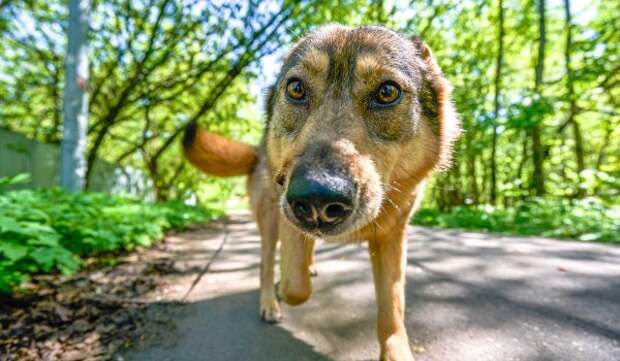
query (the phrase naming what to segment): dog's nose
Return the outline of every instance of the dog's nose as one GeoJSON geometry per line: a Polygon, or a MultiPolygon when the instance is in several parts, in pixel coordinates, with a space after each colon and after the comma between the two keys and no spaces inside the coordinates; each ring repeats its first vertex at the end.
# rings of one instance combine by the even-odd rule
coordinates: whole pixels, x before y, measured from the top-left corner
{"type": "Polygon", "coordinates": [[[286,196],[287,201],[295,217],[307,228],[328,228],[342,222],[352,214],[355,185],[350,178],[340,174],[329,174],[329,172],[312,172],[303,168],[295,170],[291,176],[286,196]]]}

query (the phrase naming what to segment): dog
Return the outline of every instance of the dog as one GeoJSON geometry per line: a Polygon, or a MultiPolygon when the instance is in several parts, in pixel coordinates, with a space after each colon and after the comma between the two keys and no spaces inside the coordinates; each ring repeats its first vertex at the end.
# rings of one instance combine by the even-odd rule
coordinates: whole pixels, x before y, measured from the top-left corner
{"type": "Polygon", "coordinates": [[[449,165],[454,142],[460,134],[460,124],[450,98],[451,88],[427,45],[417,37],[409,38],[381,26],[349,27],[335,24],[320,27],[297,42],[286,56],[276,82],[268,89],[266,103],[267,118],[262,139],[257,147],[230,140],[191,124],[187,127],[183,141],[185,157],[195,166],[207,174],[226,177],[248,175],[248,193],[261,237],[260,315],[264,321],[272,323],[281,320],[279,299],[293,306],[305,302],[311,295],[315,239],[336,242],[367,241],[370,254],[378,307],[377,330],[382,360],[413,360],[404,321],[405,303],[406,227],[412,214],[421,201],[426,180],[436,171],[444,169],[449,165]],[[278,239],[281,243],[281,278],[277,288],[274,282],[275,251],[278,239]]]}

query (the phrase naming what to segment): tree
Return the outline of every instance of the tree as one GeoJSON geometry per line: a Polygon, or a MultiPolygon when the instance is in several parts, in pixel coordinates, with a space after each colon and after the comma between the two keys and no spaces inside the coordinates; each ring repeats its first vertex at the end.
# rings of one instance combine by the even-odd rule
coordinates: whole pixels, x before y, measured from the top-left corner
{"type": "Polygon", "coordinates": [[[87,37],[89,22],[90,0],[69,0],[69,16],[68,43],[66,61],[66,79],[64,97],[64,134],[61,147],[60,178],[60,184],[65,190],[75,192],[83,189],[86,175],[86,164],[84,156],[86,148],[86,133],[88,121],[88,86],[89,70],[87,37]]]}
{"type": "Polygon", "coordinates": [[[572,34],[573,28],[570,4],[570,0],[564,0],[565,17],[566,25],[566,40],[564,53],[565,57],[566,86],[567,96],[569,104],[567,120],[560,129],[562,132],[564,125],[569,125],[573,128],[575,158],[577,165],[577,177],[580,184],[577,188],[576,195],[582,197],[584,194],[584,190],[581,186],[582,180],[581,174],[585,169],[585,165],[583,143],[583,138],[581,128],[576,118],[578,111],[576,96],[574,88],[574,72],[572,68],[572,49],[573,45],[572,34]]]}
{"type": "Polygon", "coordinates": [[[494,205],[496,203],[497,193],[497,166],[496,162],[497,154],[497,149],[498,127],[497,127],[499,115],[500,105],[499,103],[503,60],[504,50],[504,36],[505,32],[504,27],[504,15],[503,0],[499,0],[498,5],[498,46],[495,69],[494,102],[493,127],[492,132],[491,159],[491,175],[490,198],[490,203],[494,205]]]}
{"type": "MultiPolygon", "coordinates": [[[[542,196],[545,194],[544,159],[544,151],[542,141],[541,128],[543,119],[540,114],[536,114],[529,129],[532,142],[533,172],[532,179],[532,186],[536,196],[542,196]]],[[[537,58],[535,64],[535,75],[534,94],[537,100],[541,100],[543,97],[542,89],[544,78],[545,52],[546,40],[546,17],[545,0],[537,0],[537,9],[539,20],[538,28],[539,32],[537,58]]]]}

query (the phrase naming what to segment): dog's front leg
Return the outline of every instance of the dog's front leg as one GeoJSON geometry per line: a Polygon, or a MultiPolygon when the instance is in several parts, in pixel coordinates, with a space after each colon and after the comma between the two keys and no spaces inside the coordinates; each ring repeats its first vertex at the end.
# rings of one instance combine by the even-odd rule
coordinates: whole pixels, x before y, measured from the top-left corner
{"type": "Polygon", "coordinates": [[[369,241],[369,248],[373,271],[378,309],[377,317],[377,330],[381,351],[381,360],[398,361],[412,361],[413,359],[404,322],[405,299],[406,240],[403,230],[386,235],[380,236],[369,241]]]}
{"type": "Polygon", "coordinates": [[[275,323],[280,321],[282,317],[280,308],[277,300],[274,282],[275,257],[277,245],[278,233],[278,213],[265,211],[257,220],[261,236],[261,257],[260,280],[260,315],[262,320],[269,323],[275,323]]]}
{"type": "Polygon", "coordinates": [[[313,250],[314,242],[295,229],[284,220],[280,220],[281,260],[281,279],[279,287],[280,298],[289,305],[297,305],[306,301],[311,296],[311,284],[309,264],[313,250]]]}

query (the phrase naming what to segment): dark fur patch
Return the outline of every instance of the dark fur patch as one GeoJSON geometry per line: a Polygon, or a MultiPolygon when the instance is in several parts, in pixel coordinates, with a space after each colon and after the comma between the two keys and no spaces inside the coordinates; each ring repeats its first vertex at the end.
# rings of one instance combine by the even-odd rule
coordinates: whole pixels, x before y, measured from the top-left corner
{"type": "Polygon", "coordinates": [[[265,108],[267,115],[267,124],[269,124],[269,122],[272,116],[273,112],[274,105],[275,99],[275,90],[276,86],[275,85],[271,85],[267,90],[267,92],[265,100],[265,108]]]}
{"type": "Polygon", "coordinates": [[[420,101],[422,106],[424,115],[430,120],[433,125],[437,125],[438,121],[439,112],[438,91],[440,89],[436,89],[436,84],[434,84],[430,81],[425,81],[419,94],[420,101]]]}

